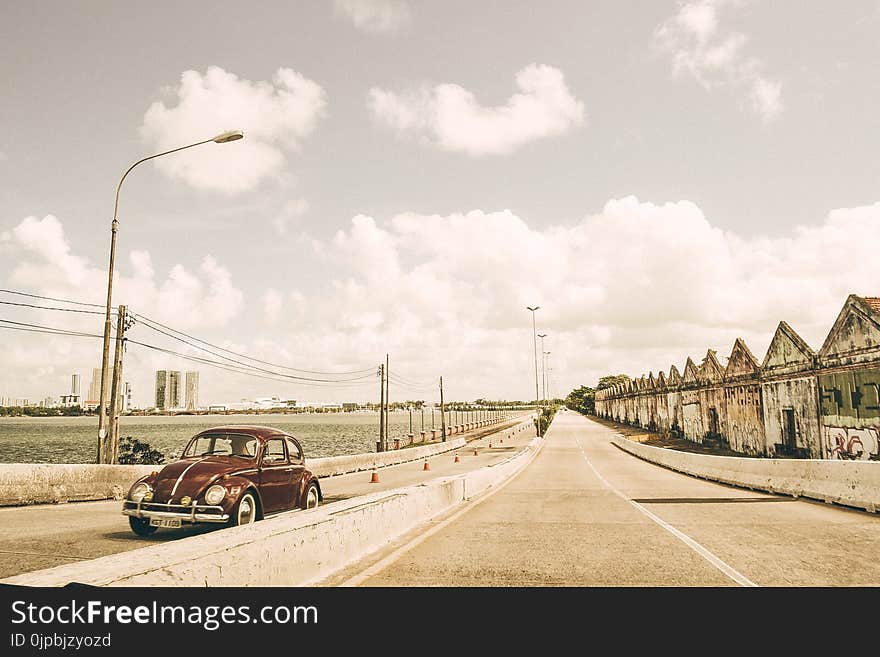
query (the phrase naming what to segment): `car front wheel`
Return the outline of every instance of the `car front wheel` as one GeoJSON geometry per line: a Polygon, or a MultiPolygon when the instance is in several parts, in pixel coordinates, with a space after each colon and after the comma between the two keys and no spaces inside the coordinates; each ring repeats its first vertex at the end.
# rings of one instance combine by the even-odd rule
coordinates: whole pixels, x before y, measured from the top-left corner
{"type": "Polygon", "coordinates": [[[129,515],[129,521],[130,527],[135,534],[142,537],[146,537],[149,536],[155,532],[157,528],[150,525],[150,520],[147,518],[137,518],[129,515]]]}
{"type": "Polygon", "coordinates": [[[234,507],[230,520],[230,525],[235,526],[249,524],[253,523],[256,519],[257,513],[257,505],[254,495],[250,492],[245,492],[234,507]]]}
{"type": "Polygon", "coordinates": [[[305,509],[312,509],[318,507],[320,498],[317,485],[315,483],[311,483],[307,490],[305,501],[305,509]]]}

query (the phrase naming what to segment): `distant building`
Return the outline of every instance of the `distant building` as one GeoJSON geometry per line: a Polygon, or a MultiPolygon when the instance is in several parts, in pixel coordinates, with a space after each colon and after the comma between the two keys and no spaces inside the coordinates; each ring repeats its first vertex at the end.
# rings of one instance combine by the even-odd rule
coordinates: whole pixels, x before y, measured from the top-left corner
{"type": "MultiPolygon", "coordinates": [[[[94,409],[100,405],[101,368],[93,368],[88,397],[82,404],[84,408],[94,409]]],[[[113,367],[108,367],[108,379],[105,394],[106,405],[109,406],[113,377],[113,367]]],[[[76,384],[79,385],[79,375],[76,374],[77,379],[76,384]]],[[[72,380],[72,388],[74,382],[72,380]]]]}
{"type": "Polygon", "coordinates": [[[199,406],[198,404],[199,388],[199,372],[193,371],[187,371],[185,377],[185,408],[188,410],[197,410],[199,406]]]}
{"type": "Polygon", "coordinates": [[[80,373],[73,373],[71,376],[71,384],[70,395],[79,397],[80,393],[80,373]]]}
{"type": "Polygon", "coordinates": [[[178,371],[160,370],[156,372],[155,397],[155,408],[161,410],[177,409],[181,407],[181,373],[178,371]]]}
{"type": "Polygon", "coordinates": [[[131,396],[131,386],[130,382],[125,382],[124,386],[123,407],[122,411],[130,411],[132,407],[131,396]]]}

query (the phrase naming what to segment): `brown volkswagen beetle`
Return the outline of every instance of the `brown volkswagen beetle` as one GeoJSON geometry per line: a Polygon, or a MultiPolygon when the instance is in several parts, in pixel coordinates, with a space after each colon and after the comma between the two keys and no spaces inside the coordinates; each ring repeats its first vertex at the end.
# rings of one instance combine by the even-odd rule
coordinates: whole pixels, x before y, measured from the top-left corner
{"type": "Polygon", "coordinates": [[[281,430],[263,426],[233,425],[212,428],[196,434],[189,442],[178,460],[140,479],[131,486],[121,512],[128,516],[131,529],[140,536],[150,535],[159,527],[178,528],[184,523],[220,523],[232,526],[251,523],[269,515],[297,508],[308,509],[316,507],[323,498],[317,477],[306,468],[302,448],[296,439],[281,430]]]}

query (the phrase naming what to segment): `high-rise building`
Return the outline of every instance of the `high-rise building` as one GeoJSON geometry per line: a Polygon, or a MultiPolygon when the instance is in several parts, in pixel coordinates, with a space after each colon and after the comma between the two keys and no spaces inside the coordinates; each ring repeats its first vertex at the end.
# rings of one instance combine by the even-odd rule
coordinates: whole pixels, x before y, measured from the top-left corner
{"type": "MultiPolygon", "coordinates": [[[[101,368],[93,368],[89,389],[89,393],[88,397],[84,402],[84,407],[90,408],[94,408],[100,405],[101,368]]],[[[113,377],[113,367],[109,367],[107,384],[105,392],[105,400],[108,407],[111,397],[111,392],[113,377]]],[[[77,386],[79,381],[79,376],[77,373],[77,382],[77,386]]]]}
{"type": "Polygon", "coordinates": [[[124,386],[123,407],[123,411],[130,411],[132,407],[131,398],[131,386],[130,382],[125,382],[124,386]]]}
{"type": "Polygon", "coordinates": [[[80,373],[73,373],[71,377],[71,386],[70,395],[75,396],[80,396],[80,373]]]}
{"type": "Polygon", "coordinates": [[[180,408],[181,404],[181,373],[177,371],[161,370],[156,372],[155,401],[155,408],[162,410],[180,408]]]}
{"type": "Polygon", "coordinates": [[[185,387],[185,406],[187,410],[198,410],[199,379],[199,372],[193,371],[187,371],[186,374],[185,387]]]}

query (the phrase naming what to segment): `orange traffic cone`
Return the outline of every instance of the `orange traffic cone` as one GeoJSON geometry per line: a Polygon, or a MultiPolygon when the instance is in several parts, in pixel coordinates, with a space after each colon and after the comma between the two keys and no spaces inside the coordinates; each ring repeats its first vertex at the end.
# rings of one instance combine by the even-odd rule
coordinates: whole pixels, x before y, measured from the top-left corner
{"type": "Polygon", "coordinates": [[[427,461],[424,463],[423,470],[423,471],[427,471],[430,470],[430,467],[428,462],[427,461]]]}
{"type": "Polygon", "coordinates": [[[476,456],[478,455],[478,453],[477,449],[474,449],[473,455],[476,456]]]}
{"type": "Polygon", "coordinates": [[[492,443],[489,443],[488,447],[491,449],[492,447],[492,443]]]}
{"type": "Polygon", "coordinates": [[[374,470],[373,469],[371,476],[370,484],[371,483],[379,483],[379,479],[378,472],[374,470]]]}
{"type": "Polygon", "coordinates": [[[459,463],[460,461],[460,459],[458,455],[456,455],[454,459],[454,463],[459,463]]]}

